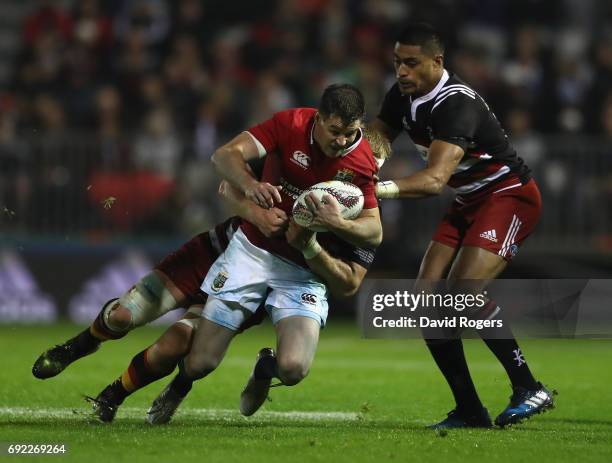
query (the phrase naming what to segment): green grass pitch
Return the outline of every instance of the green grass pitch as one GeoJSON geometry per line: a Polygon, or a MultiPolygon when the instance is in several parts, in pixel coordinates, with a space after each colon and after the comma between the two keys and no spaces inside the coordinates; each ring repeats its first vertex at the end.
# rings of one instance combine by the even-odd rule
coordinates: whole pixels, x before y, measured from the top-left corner
{"type": "MultiPolygon", "coordinates": [[[[154,428],[142,422],[146,409],[168,379],[155,383],[127,399],[113,424],[107,426],[91,420],[81,394],[95,395],[121,373],[133,355],[154,340],[161,330],[153,327],[137,330],[121,341],[105,344],[99,352],[73,365],[56,378],[44,381],[34,379],[29,371],[34,360],[48,346],[60,342],[77,332],[78,327],[67,325],[32,327],[0,326],[1,377],[0,386],[0,443],[67,443],[68,451],[62,456],[39,456],[38,460],[97,462],[130,461],[224,462],[233,461],[264,462],[399,461],[432,462],[566,462],[612,461],[612,342],[600,340],[525,340],[521,346],[538,378],[559,391],[556,409],[506,430],[459,430],[442,435],[425,429],[426,425],[443,418],[453,405],[447,387],[420,340],[363,340],[353,325],[332,323],[322,334],[319,349],[309,377],[298,386],[272,389],[271,400],[251,419],[242,418],[237,411],[239,394],[250,372],[258,349],[274,342],[270,326],[256,328],[236,338],[221,368],[196,386],[170,425],[154,428]]],[[[480,395],[493,417],[505,407],[510,391],[504,372],[481,341],[466,340],[466,351],[480,395]]],[[[0,455],[0,461],[33,461],[33,457],[0,455]]]]}

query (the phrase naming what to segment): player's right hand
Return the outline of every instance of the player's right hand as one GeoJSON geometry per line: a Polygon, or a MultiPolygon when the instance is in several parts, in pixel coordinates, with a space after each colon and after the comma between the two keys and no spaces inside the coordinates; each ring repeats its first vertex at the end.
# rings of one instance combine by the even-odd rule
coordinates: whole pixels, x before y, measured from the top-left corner
{"type": "Polygon", "coordinates": [[[267,209],[260,208],[255,215],[255,221],[254,225],[268,238],[278,236],[284,234],[289,222],[289,219],[286,213],[281,209],[275,207],[267,209]]]}
{"type": "Polygon", "coordinates": [[[245,188],[244,193],[247,198],[264,208],[273,208],[276,201],[279,205],[282,201],[280,193],[281,187],[272,185],[266,182],[258,182],[254,181],[250,187],[245,188]]]}

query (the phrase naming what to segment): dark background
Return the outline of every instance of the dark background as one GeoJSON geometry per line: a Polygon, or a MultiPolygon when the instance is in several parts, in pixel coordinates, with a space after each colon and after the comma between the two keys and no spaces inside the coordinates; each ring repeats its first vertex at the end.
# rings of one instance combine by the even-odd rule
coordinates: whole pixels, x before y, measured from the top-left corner
{"type": "MultiPolygon", "coordinates": [[[[395,35],[407,20],[428,20],[439,28],[447,40],[446,66],[472,85],[492,106],[520,154],[532,168],[543,195],[544,213],[541,222],[504,275],[508,278],[604,278],[612,274],[611,254],[612,132],[612,2],[592,0],[498,0],[484,1],[310,0],[230,2],[189,0],[37,1],[2,0],[0,32],[0,319],[10,323],[25,318],[49,320],[79,304],[99,308],[100,299],[118,295],[161,257],[194,234],[210,227],[227,216],[216,197],[217,179],[208,160],[215,148],[246,128],[290,106],[315,106],[323,87],[339,81],[356,83],[366,95],[368,118],[374,118],[384,94],[394,81],[390,56],[395,35]]],[[[385,201],[382,205],[385,235],[371,275],[414,278],[423,250],[453,195],[448,191],[443,197],[416,201],[385,201]]],[[[394,145],[394,157],[384,167],[380,177],[395,177],[423,167],[409,141],[404,137],[394,145]]],[[[335,302],[332,313],[350,312],[353,302],[335,302]]]]}

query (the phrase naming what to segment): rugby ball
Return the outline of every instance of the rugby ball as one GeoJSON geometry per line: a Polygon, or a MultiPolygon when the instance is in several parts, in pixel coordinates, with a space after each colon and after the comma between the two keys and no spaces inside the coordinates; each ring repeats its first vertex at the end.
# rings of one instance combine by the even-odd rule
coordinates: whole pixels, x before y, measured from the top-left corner
{"type": "Polygon", "coordinates": [[[305,203],[305,198],[309,193],[313,193],[321,202],[324,195],[328,195],[332,196],[337,200],[341,207],[341,214],[344,219],[351,220],[356,218],[362,212],[364,201],[363,192],[355,185],[351,183],[337,180],[333,180],[315,184],[302,192],[293,205],[292,214],[294,221],[299,225],[318,232],[323,232],[328,230],[320,226],[310,226],[313,220],[313,214],[305,203]]]}

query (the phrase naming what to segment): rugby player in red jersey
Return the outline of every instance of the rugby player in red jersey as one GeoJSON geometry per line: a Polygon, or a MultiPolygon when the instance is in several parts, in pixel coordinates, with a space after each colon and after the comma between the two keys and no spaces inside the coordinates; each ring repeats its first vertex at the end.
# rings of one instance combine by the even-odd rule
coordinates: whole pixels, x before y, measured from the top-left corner
{"type": "MultiPolygon", "coordinates": [[[[520,246],[535,227],[541,212],[541,200],[538,188],[527,167],[509,143],[506,134],[488,105],[475,90],[444,68],[444,47],[438,33],[428,24],[412,24],[403,31],[396,42],[393,55],[397,82],[386,95],[379,114],[372,124],[372,128],[383,133],[391,143],[403,130],[408,133],[427,163],[427,167],[407,177],[381,182],[377,186],[378,198],[421,198],[440,194],[446,184],[455,190],[456,198],[437,229],[423,258],[418,276],[420,288],[424,288],[428,281],[448,278],[453,290],[457,291],[462,282],[480,280],[480,287],[471,286],[470,291],[482,291],[486,281],[497,277],[516,254],[520,246]]],[[[501,426],[518,422],[553,406],[553,398],[550,392],[533,377],[524,356],[508,327],[506,333],[484,341],[507,371],[513,388],[510,404],[494,421],[501,426]]],[[[427,340],[428,347],[450,386],[456,402],[456,408],[437,427],[492,426],[491,421],[475,390],[464,355],[461,339],[427,340]]],[[[500,309],[491,300],[481,316],[494,317],[500,309]]]]}
{"type": "MultiPolygon", "coordinates": [[[[147,385],[170,374],[180,359],[188,353],[193,332],[200,318],[200,313],[207,297],[199,287],[214,260],[224,250],[240,222],[239,217],[233,217],[211,230],[198,235],[162,260],[150,275],[146,276],[132,288],[132,292],[142,287],[153,278],[159,278],[173,297],[158,301],[155,310],[149,310],[149,317],[138,325],[149,322],[178,307],[189,307],[182,318],[173,324],[150,346],[135,355],[122,375],[102,390],[92,402],[95,415],[102,421],[108,422],[113,420],[118,409],[126,397],[147,385]]],[[[93,324],[77,336],[43,353],[33,366],[33,374],[40,379],[46,379],[57,375],[73,362],[96,351],[102,342],[121,338],[136,327],[132,322],[124,330],[112,329],[107,325],[116,326],[118,319],[130,318],[130,304],[120,303],[118,299],[113,299],[114,304],[107,303],[93,324]]],[[[219,192],[231,210],[239,216],[255,224],[265,236],[277,236],[283,233],[287,226],[287,215],[278,208],[264,209],[247,200],[226,182],[222,182],[219,192]]],[[[334,258],[329,261],[341,272],[355,265],[368,269],[375,255],[372,250],[351,246],[336,240],[325,248],[334,258]]],[[[339,298],[355,292],[360,280],[350,278],[351,272],[345,272],[334,275],[335,279],[326,281],[333,288],[332,293],[339,298]]],[[[379,136],[364,131],[366,140],[370,143],[375,156],[382,163],[390,154],[390,146],[379,136]]],[[[261,306],[241,327],[240,332],[260,322],[266,314],[261,306]]],[[[254,167],[254,174],[261,175],[259,168],[254,167]]],[[[129,300],[127,294],[122,298],[129,300]]]]}
{"type": "MultiPolygon", "coordinates": [[[[356,220],[346,220],[340,215],[338,202],[329,195],[321,202],[309,197],[308,204],[315,214],[315,222],[330,231],[319,236],[291,222],[285,239],[266,237],[246,220],[235,234],[226,250],[212,266],[201,288],[209,295],[189,353],[179,365],[179,373],[154,401],[147,418],[152,424],[167,423],[195,381],[211,373],[221,361],[240,324],[263,302],[275,327],[277,338],[277,352],[265,347],[260,351],[252,374],[241,396],[240,407],[242,415],[251,415],[259,408],[267,396],[272,378],[276,377],[285,385],[296,385],[307,375],[315,353],[320,330],[327,318],[327,288],[325,282],[334,266],[330,261],[331,255],[319,245],[336,236],[356,246],[371,248],[378,246],[382,239],[382,230],[375,192],[374,177],[378,169],[370,147],[363,139],[361,125],[364,115],[364,100],[358,89],[347,84],[330,86],[324,92],[318,109],[298,108],[277,113],[270,119],[242,133],[216,151],[213,160],[221,176],[251,200],[263,207],[278,207],[289,214],[295,200],[303,190],[318,182],[335,179],[348,180],[360,187],[364,194],[364,209],[356,220]],[[247,168],[247,160],[266,156],[261,182],[254,178],[247,168]]],[[[356,266],[351,271],[359,286],[367,269],[356,266]]]]}

